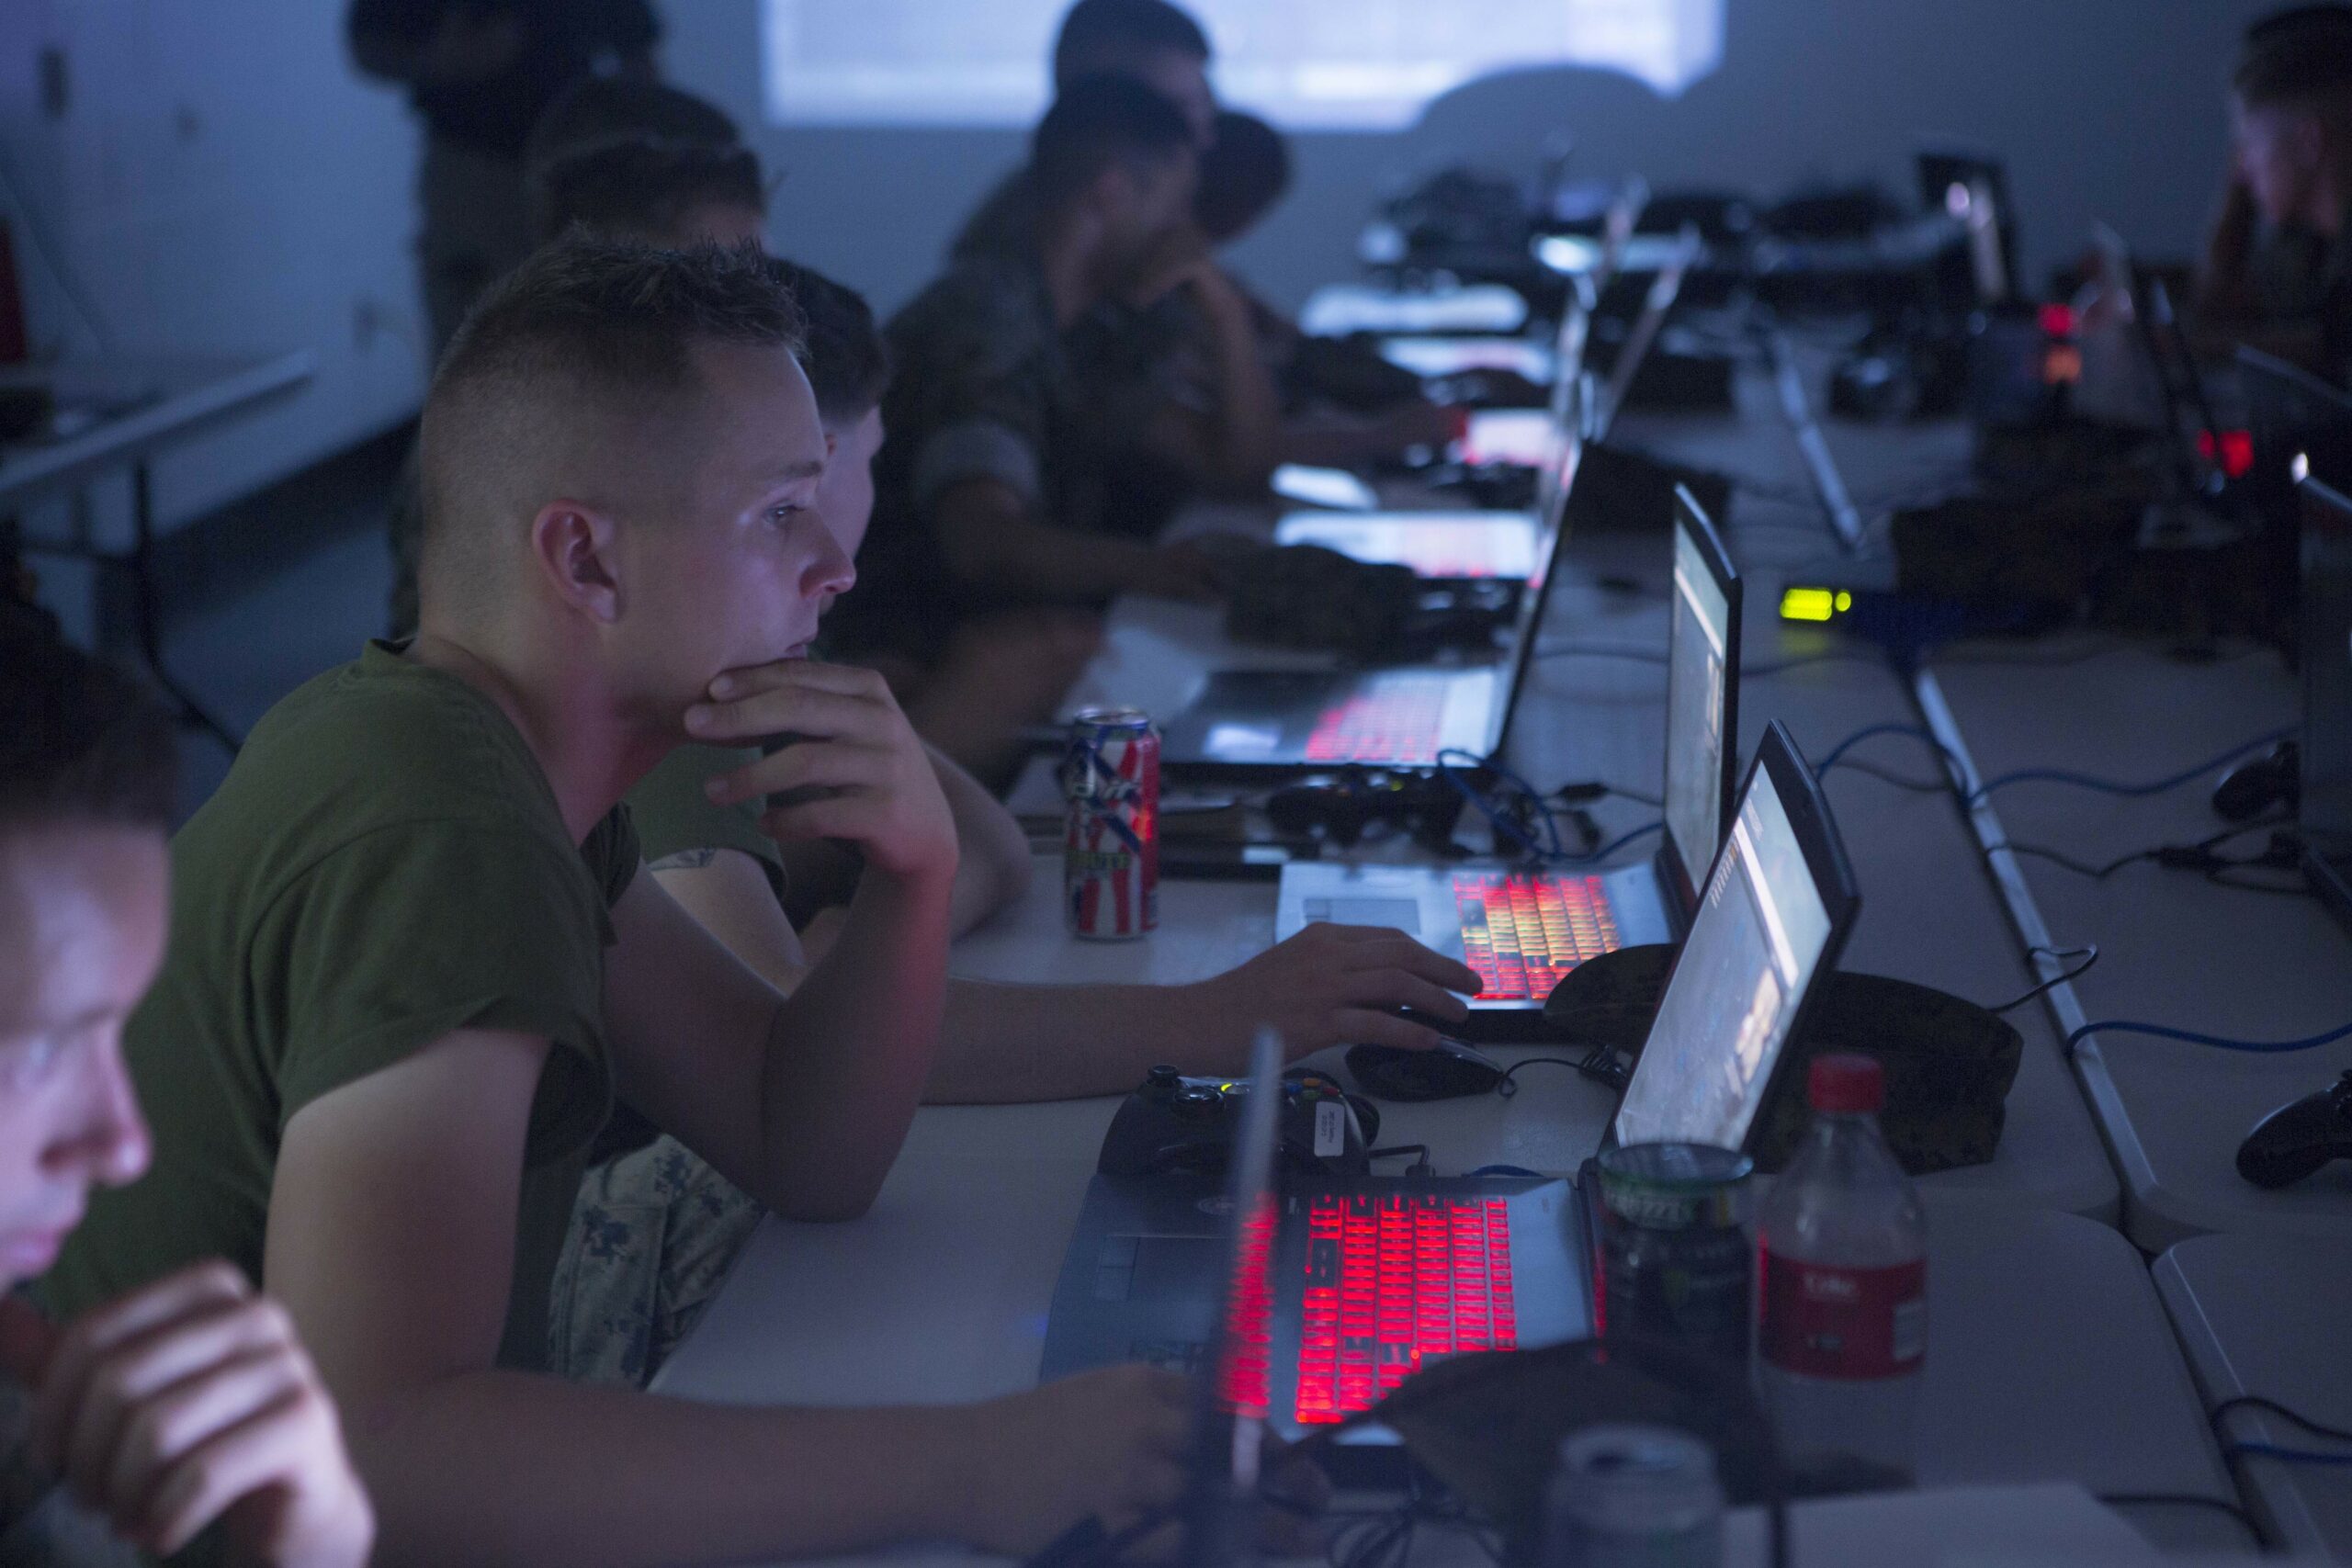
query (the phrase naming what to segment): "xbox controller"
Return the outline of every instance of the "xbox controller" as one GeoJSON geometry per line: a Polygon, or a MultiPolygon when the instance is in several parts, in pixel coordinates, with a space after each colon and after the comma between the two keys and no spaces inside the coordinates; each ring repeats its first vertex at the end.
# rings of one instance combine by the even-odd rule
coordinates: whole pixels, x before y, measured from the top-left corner
{"type": "MultiPolygon", "coordinates": [[[[1218,1174],[1225,1168],[1250,1086],[1248,1081],[1182,1076],[1173,1066],[1155,1066],[1117,1111],[1104,1140],[1098,1168],[1102,1174],[1125,1177],[1184,1174],[1218,1174]]],[[[1370,1141],[1377,1133],[1378,1114],[1370,1105],[1346,1094],[1338,1081],[1312,1071],[1294,1070],[1283,1077],[1279,1168],[1293,1175],[1349,1175],[1367,1171],[1370,1141]]]]}
{"type": "Polygon", "coordinates": [[[2308,1177],[2334,1158],[2352,1158],[2352,1070],[2347,1070],[2335,1083],[2272,1111],[2252,1130],[2237,1151],[2236,1167],[2243,1179],[2266,1189],[2281,1188],[2308,1177]]]}

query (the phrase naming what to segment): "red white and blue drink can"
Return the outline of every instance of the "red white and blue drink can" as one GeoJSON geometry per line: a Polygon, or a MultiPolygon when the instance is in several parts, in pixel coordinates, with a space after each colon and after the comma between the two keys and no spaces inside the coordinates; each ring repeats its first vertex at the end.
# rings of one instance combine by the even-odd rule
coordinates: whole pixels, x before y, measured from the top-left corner
{"type": "Polygon", "coordinates": [[[1061,776],[1067,805],[1065,843],[1065,914],[1071,933],[1080,938],[1104,940],[1139,939],[1157,925],[1160,738],[1147,714],[1131,708],[1086,708],[1073,717],[1061,776]]]}

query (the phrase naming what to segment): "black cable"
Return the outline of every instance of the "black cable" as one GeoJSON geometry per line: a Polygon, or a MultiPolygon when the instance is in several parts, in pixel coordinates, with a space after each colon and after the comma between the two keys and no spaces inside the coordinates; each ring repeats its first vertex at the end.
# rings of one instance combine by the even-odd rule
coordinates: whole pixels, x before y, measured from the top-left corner
{"type": "Polygon", "coordinates": [[[2008,1002],[1986,1009],[1996,1016],[2007,1013],[2043,995],[2060,985],[2069,983],[2087,973],[2098,962],[2099,951],[2095,943],[2078,947],[2063,948],[2037,945],[2028,950],[2028,956],[2044,954],[2059,961],[2063,966],[2065,960],[2079,956],[2084,960],[2078,966],[2042,982],[2008,1002]]]}
{"type": "Polygon", "coordinates": [[[2248,1533],[2259,1551],[2268,1551],[2272,1544],[2252,1515],[2240,1504],[2230,1500],[2199,1495],[2154,1493],[2115,1493],[2097,1495],[2096,1501],[2110,1506],[2171,1506],[2200,1507],[2227,1515],[2248,1533]]]}
{"type": "Polygon", "coordinates": [[[1563,784],[1553,792],[1551,798],[1568,806],[1581,805],[1610,796],[1615,796],[1655,809],[1663,808],[1663,798],[1600,781],[1587,781],[1563,784]]]}
{"type": "Polygon", "coordinates": [[[2291,818],[2278,816],[2229,828],[2188,845],[2162,845],[2138,851],[2096,866],[2043,846],[2007,840],[1984,847],[1982,852],[1988,856],[1997,850],[2041,859],[2093,880],[2103,881],[2121,869],[2143,861],[2154,861],[2172,868],[2201,870],[2214,885],[2260,891],[2288,891],[2284,889],[2220,880],[2220,873],[2249,867],[2282,867],[2292,863],[2277,858],[2276,846],[2260,856],[2235,860],[2215,853],[2223,843],[2250,833],[2277,828],[2291,818]]]}
{"type": "Polygon", "coordinates": [[[2352,1444],[2352,1431],[2322,1423],[2274,1399],[2256,1394],[2242,1394],[2222,1400],[2211,1409],[2209,1418],[2214,1426],[2217,1436],[2225,1443],[2233,1440],[2222,1431],[2221,1424],[2229,1415],[2239,1409],[2251,1409],[2274,1415],[2316,1437],[2352,1444]]]}
{"type": "Polygon", "coordinates": [[[1370,1150],[1365,1156],[1368,1160],[1413,1156],[1419,1163],[1427,1163],[1430,1158],[1429,1146],[1424,1144],[1411,1144],[1370,1150]]]}
{"type": "Polygon", "coordinates": [[[1593,1080],[1613,1089],[1622,1089],[1630,1075],[1619,1060],[1615,1048],[1596,1044],[1581,1058],[1559,1057],[1538,1057],[1525,1059],[1505,1069],[1497,1081],[1494,1091],[1502,1098],[1511,1098],[1519,1091],[1515,1079],[1518,1073],[1528,1066],[1549,1065],[1567,1067],[1593,1080]]]}

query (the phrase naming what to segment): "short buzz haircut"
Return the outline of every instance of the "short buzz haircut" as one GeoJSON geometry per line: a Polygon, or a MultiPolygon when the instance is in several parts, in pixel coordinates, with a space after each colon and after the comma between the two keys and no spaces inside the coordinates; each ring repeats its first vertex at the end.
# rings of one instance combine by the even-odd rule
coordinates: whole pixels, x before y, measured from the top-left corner
{"type": "Polygon", "coordinates": [[[2324,21],[2313,16],[2292,25],[2278,25],[2248,47],[2234,73],[2233,85],[2239,98],[2250,107],[2273,107],[2318,112],[2331,119],[2340,119],[2352,110],[2352,24],[2324,21]]]}
{"type": "Polygon", "coordinates": [[[117,669],[66,644],[48,614],[0,594],[0,835],[23,828],[75,823],[169,831],[177,795],[176,743],[171,717],[145,690],[117,669]]]}
{"type": "Polygon", "coordinates": [[[749,148],[650,140],[605,142],[585,148],[535,170],[530,184],[534,220],[542,243],[578,225],[605,235],[673,243],[691,215],[704,208],[725,205],[764,215],[767,199],[758,159],[749,148]]]}
{"type": "Polygon", "coordinates": [[[1291,159],[1283,138],[1272,126],[1254,116],[1229,110],[1216,116],[1213,141],[1201,155],[1199,183],[1194,204],[1196,220],[1209,240],[1221,243],[1247,231],[1288,190],[1292,175],[1291,159]]]}
{"type": "Polygon", "coordinates": [[[1064,17],[1054,50],[1053,69],[1057,86],[1064,86],[1112,62],[1161,52],[1182,53],[1205,62],[1213,55],[1208,37],[1190,14],[1165,0],[1077,0],[1064,17]]]}
{"type": "Polygon", "coordinates": [[[591,77],[568,89],[548,106],[531,130],[525,152],[526,167],[536,171],[588,150],[613,142],[648,141],[709,146],[730,146],[741,143],[741,130],[730,116],[703,98],[663,84],[616,77],[591,77]]]}
{"type": "Polygon", "coordinates": [[[663,248],[575,231],[535,254],[487,292],[460,326],[436,371],[427,396],[421,435],[425,547],[428,569],[446,540],[453,509],[449,491],[469,429],[485,423],[494,412],[533,404],[639,411],[693,392],[698,383],[693,351],[700,344],[784,348],[798,355],[805,349],[803,316],[788,286],[756,245],[663,248]]]}
{"type": "Polygon", "coordinates": [[[804,315],[806,345],[801,357],[822,422],[836,428],[854,425],[879,405],[893,371],[888,350],[867,301],[858,292],[800,265],[780,260],[773,264],[796,298],[804,315]]]}
{"type": "Polygon", "coordinates": [[[1100,74],[1081,77],[1064,87],[1034,132],[1030,165],[1041,209],[1049,213],[1059,210],[1113,165],[1139,166],[1191,155],[1193,145],[1191,130],[1181,111],[1159,93],[1129,77],[1100,74]]]}
{"type": "Polygon", "coordinates": [[[2352,30],[2352,6],[2337,2],[2293,6],[2256,19],[2245,30],[2245,42],[2249,49],[2264,46],[2283,39],[2299,35],[2310,28],[2341,28],[2352,30]]]}

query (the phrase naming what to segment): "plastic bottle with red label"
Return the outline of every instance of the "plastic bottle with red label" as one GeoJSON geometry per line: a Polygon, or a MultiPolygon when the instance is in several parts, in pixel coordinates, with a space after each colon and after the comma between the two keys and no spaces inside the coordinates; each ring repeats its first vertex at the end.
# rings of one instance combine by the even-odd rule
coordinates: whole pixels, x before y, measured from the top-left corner
{"type": "Polygon", "coordinates": [[[1834,1055],[1814,1060],[1807,1083],[1815,1120],[1758,1211],[1758,1376],[1785,1457],[1797,1465],[1844,1455],[1909,1472],[1914,1470],[1918,1393],[1928,1331],[1925,1220],[1915,1187],[1883,1142],[1877,1118],[1884,1096],[1883,1070],[1874,1059],[1858,1055],[1834,1055]]]}

